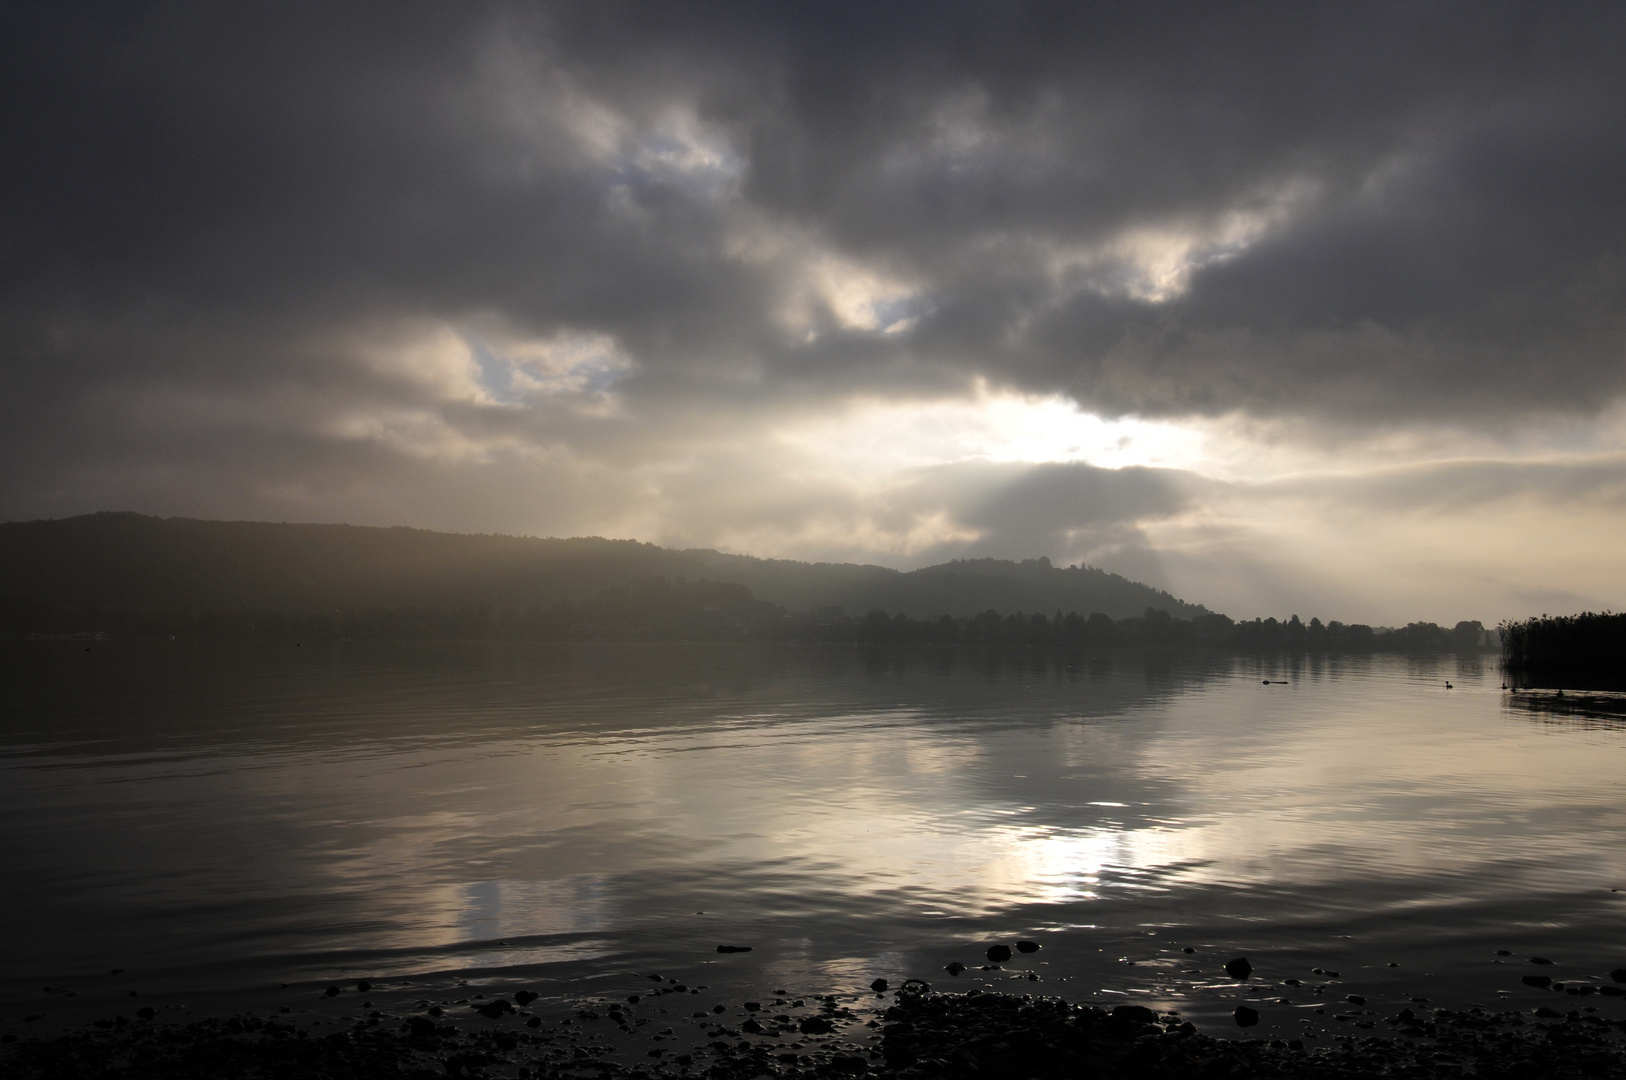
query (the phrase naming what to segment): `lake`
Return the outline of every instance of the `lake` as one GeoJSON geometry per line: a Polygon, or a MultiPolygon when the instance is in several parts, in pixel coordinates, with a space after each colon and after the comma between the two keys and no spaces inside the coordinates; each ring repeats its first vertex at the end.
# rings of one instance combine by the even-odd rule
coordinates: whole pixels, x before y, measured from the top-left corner
{"type": "Polygon", "coordinates": [[[403,1001],[526,984],[544,995],[539,1008],[634,993],[655,973],[723,1002],[772,994],[860,993],[876,977],[1171,1008],[1216,1031],[1243,1000],[1264,1013],[1263,1033],[1332,1031],[1420,997],[1451,1006],[1588,1008],[1626,1016],[1621,997],[1555,994],[1520,982],[1534,972],[1593,990],[1626,961],[1626,730],[1616,718],[1500,691],[1494,658],[1257,657],[701,644],[101,641],[15,643],[0,653],[0,842],[6,946],[0,961],[0,1029],[40,1031],[146,1002],[196,1013],[289,1001],[308,1012],[327,983],[371,979],[375,998],[403,1001]],[[985,971],[987,946],[1022,939],[1042,947],[985,971]],[[1255,971],[1246,985],[1224,975],[1223,962],[1245,954],[1255,971]]]}

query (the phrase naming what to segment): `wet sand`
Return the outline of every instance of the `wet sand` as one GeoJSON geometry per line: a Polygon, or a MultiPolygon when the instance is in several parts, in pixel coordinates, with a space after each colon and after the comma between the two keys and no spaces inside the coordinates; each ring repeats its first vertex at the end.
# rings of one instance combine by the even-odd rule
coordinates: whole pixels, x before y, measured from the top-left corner
{"type": "Polygon", "coordinates": [[[349,998],[348,1011],[328,1019],[279,1013],[176,1020],[155,1012],[100,1021],[83,1029],[0,1045],[0,1071],[19,1080],[90,1077],[314,1077],[343,1078],[568,1076],[652,1080],[886,1076],[903,1078],[1162,1077],[1577,1076],[1626,1078],[1626,1022],[1543,1006],[1532,1012],[1455,1011],[1418,1006],[1379,1018],[1366,1030],[1318,1042],[1206,1035],[1178,1015],[1130,1005],[1109,1009],[1032,995],[936,992],[920,981],[874,993],[713,1004],[697,989],[663,981],[631,1000],[595,1002],[564,1015],[533,1014],[529,994],[485,995],[403,1011],[367,1009],[354,988],[331,996],[349,998]]]}

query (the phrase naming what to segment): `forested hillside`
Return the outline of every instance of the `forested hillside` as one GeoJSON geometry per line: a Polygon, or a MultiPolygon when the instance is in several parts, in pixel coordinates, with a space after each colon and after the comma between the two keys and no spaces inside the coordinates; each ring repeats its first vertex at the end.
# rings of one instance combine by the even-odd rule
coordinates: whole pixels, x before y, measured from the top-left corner
{"type": "Polygon", "coordinates": [[[633,541],[596,538],[555,539],[438,533],[418,529],[164,519],[126,513],[104,513],[59,520],[0,524],[0,598],[76,611],[174,612],[206,609],[304,614],[376,609],[525,611],[595,598],[611,589],[650,579],[742,585],[756,599],[796,613],[839,607],[856,616],[875,608],[916,618],[974,615],[987,610],[1100,612],[1115,618],[1141,615],[1151,607],[1183,620],[1208,613],[1167,593],[1094,568],[1056,568],[1044,559],[1015,562],[989,559],[958,561],[905,573],[878,566],[761,559],[706,550],[679,551],[633,541]]]}

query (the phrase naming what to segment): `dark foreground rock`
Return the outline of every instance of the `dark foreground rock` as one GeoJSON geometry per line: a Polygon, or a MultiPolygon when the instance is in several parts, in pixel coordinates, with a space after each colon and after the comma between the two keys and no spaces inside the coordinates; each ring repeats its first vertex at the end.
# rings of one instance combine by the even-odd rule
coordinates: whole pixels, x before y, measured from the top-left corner
{"type": "Polygon", "coordinates": [[[1537,1023],[1518,1013],[1452,1012],[1441,1010],[1426,1017],[1391,1018],[1394,1035],[1329,1040],[1330,1045],[1310,1049],[1300,1042],[1211,1038],[1170,1014],[1148,1022],[1148,1010],[1133,1005],[1109,1011],[1054,1000],[974,993],[966,995],[918,994],[904,996],[887,1015],[882,1044],[885,1071],[912,1080],[1026,1080],[1030,1078],[1081,1078],[1153,1080],[1184,1078],[1320,1078],[1338,1080],[1372,1077],[1626,1077],[1626,1050],[1619,1025],[1574,1013],[1555,1023],[1537,1023]]]}
{"type": "Polygon", "coordinates": [[[1137,1005],[1108,1010],[1056,1000],[987,993],[939,994],[913,981],[896,996],[867,1041],[842,1041],[842,1011],[830,1004],[821,1011],[838,1023],[800,1025],[813,1039],[798,1052],[770,1038],[718,1037],[682,1052],[645,1054],[589,1035],[567,1040],[505,1015],[499,1025],[468,1029],[415,1016],[367,1020],[350,1029],[319,1035],[276,1020],[236,1017],[175,1025],[129,1022],[52,1038],[22,1040],[0,1048],[0,1075],[18,1080],[111,1080],[326,1077],[330,1080],[391,1080],[454,1077],[572,1077],[611,1080],[872,1077],[876,1080],[1242,1080],[1249,1077],[1336,1080],[1372,1077],[1626,1077],[1620,1023],[1572,1012],[1547,1023],[1519,1013],[1406,1011],[1388,1019],[1388,1033],[1328,1040],[1326,1044],[1217,1038],[1200,1033],[1193,1025],[1137,1005]]]}

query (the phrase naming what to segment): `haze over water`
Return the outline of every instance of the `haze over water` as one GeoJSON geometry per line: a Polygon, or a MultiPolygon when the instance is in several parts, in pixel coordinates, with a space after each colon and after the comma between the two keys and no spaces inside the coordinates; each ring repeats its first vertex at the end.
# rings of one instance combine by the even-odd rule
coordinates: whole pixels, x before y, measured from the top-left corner
{"type": "MultiPolygon", "coordinates": [[[[1618,927],[1626,910],[1626,729],[1608,717],[1550,713],[1504,695],[1490,659],[1288,658],[957,650],[884,653],[853,648],[699,644],[351,643],[30,643],[0,652],[0,857],[11,881],[0,900],[10,942],[0,965],[0,1026],[15,1031],[25,1009],[68,1023],[146,1000],[309,1004],[327,982],[369,978],[393,996],[434,996],[457,984],[533,987],[555,1002],[636,992],[653,971],[705,987],[715,999],[860,990],[876,977],[1055,994],[1077,1001],[1144,1001],[1217,1026],[1244,999],[1261,1008],[1267,1030],[1327,1029],[1351,992],[1382,1014],[1419,995],[1441,1006],[1554,1003],[1519,976],[1599,977],[1626,962],[1618,927]],[[987,945],[1025,938],[1042,943],[1038,954],[981,972],[987,945]],[[1251,989],[1223,976],[1222,963],[1243,954],[1254,963],[1251,989]],[[1316,996],[1317,966],[1342,976],[1316,996]],[[942,970],[953,959],[972,967],[956,980],[942,970]]],[[[1557,1002],[1626,1014],[1620,997],[1557,1002]]]]}

